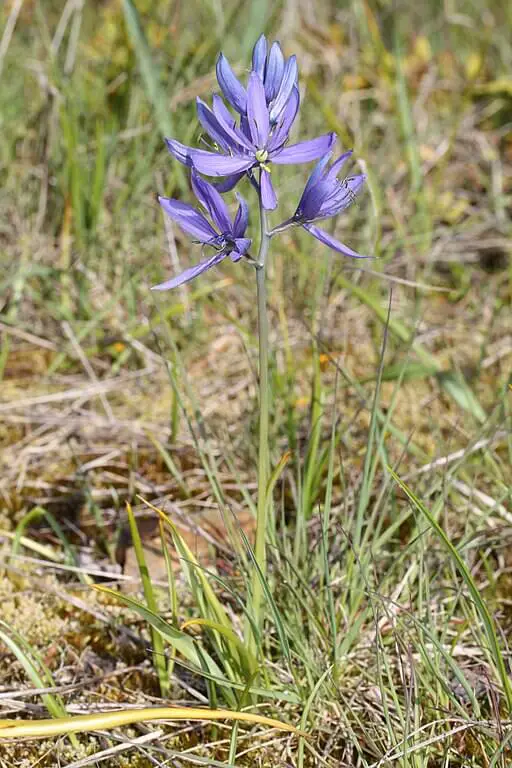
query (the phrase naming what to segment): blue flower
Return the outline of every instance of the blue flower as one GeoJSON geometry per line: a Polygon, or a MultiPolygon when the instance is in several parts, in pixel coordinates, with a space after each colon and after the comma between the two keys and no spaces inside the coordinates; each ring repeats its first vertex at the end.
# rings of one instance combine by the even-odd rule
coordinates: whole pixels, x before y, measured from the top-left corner
{"type": "MultiPolygon", "coordinates": [[[[352,203],[363,186],[366,176],[358,175],[338,180],[337,175],[348,158],[353,154],[351,150],[341,155],[331,166],[327,167],[332,154],[328,152],[320,160],[308,180],[294,215],[285,225],[300,224],[316,238],[333,249],[345,255],[358,258],[367,258],[349,248],[321,229],[316,226],[313,222],[332,217],[337,215],[352,203]]],[[[283,229],[283,224],[275,230],[283,229]]]]}
{"type": "MultiPolygon", "coordinates": [[[[279,43],[274,41],[269,52],[266,37],[262,34],[254,46],[252,57],[252,72],[256,72],[260,77],[264,85],[266,102],[269,109],[270,124],[275,124],[278,120],[286,106],[298,79],[298,69],[295,55],[285,60],[279,43]]],[[[221,53],[218,59],[216,69],[218,82],[224,96],[230,105],[242,116],[247,115],[247,91],[234,74],[226,57],[221,53]]]]}
{"type": "Polygon", "coordinates": [[[227,108],[219,97],[214,97],[212,110],[199,99],[197,107],[199,120],[204,129],[215,143],[219,151],[214,152],[188,147],[173,139],[166,139],[168,148],[172,155],[181,162],[208,176],[230,176],[222,191],[234,185],[244,174],[256,168],[260,168],[260,186],[263,208],[271,210],[277,206],[277,200],[270,176],[270,163],[289,164],[307,162],[317,159],[330,150],[336,139],[336,135],[332,133],[285,147],[290,129],[299,108],[299,95],[297,87],[293,87],[290,97],[275,125],[271,125],[263,81],[257,72],[252,72],[249,79],[246,104],[247,112],[238,126],[227,108]]]}
{"type": "Polygon", "coordinates": [[[215,266],[228,256],[235,262],[239,261],[247,252],[251,244],[251,239],[244,237],[248,223],[248,205],[242,197],[238,195],[239,207],[233,221],[231,220],[227,206],[216,188],[192,171],[191,179],[193,190],[199,202],[208,213],[216,229],[200,211],[188,204],[174,199],[159,197],[160,204],[166,213],[186,232],[194,237],[197,242],[214,249],[213,255],[168,281],[153,287],[152,290],[162,291],[172,289],[189,281],[215,266]]]}

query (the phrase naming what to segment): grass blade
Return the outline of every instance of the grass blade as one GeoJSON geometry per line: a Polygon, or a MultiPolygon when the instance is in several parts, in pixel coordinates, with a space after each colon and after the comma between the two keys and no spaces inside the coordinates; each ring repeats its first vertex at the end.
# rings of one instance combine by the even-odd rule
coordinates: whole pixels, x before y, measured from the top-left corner
{"type": "Polygon", "coordinates": [[[144,32],[141,24],[139,14],[132,0],[122,0],[122,4],[124,15],[130,38],[134,47],[147,94],[153,108],[157,125],[163,137],[173,136],[173,129],[167,105],[168,101],[160,83],[160,76],[152,55],[144,32]]]}
{"type": "MultiPolygon", "coordinates": [[[[404,323],[391,317],[389,321],[389,332],[394,338],[411,345],[411,348],[423,364],[436,375],[441,386],[457,403],[461,407],[472,414],[475,419],[481,423],[486,421],[487,415],[466,382],[460,374],[457,378],[457,387],[454,391],[453,378],[453,372],[444,372],[440,362],[418,342],[413,339],[413,333],[404,323]]],[[[337,282],[354,295],[374,312],[381,322],[386,322],[387,310],[382,306],[380,298],[365,290],[348,279],[340,273],[337,277],[337,282]]]]}
{"type": "MultiPolygon", "coordinates": [[[[22,637],[4,622],[0,620],[0,639],[16,658],[35,687],[41,689],[55,686],[55,682],[49,670],[39,656],[22,637]]],[[[41,695],[44,704],[49,713],[55,718],[65,718],[67,714],[62,698],[53,694],[46,693],[41,695]]],[[[73,735],[69,738],[74,746],[78,748],[78,742],[73,735]]],[[[56,720],[48,720],[50,724],[56,720]]]]}
{"type": "Polygon", "coordinates": [[[495,624],[466,564],[457,549],[452,543],[443,529],[435,518],[421,501],[390,467],[387,468],[389,472],[395,481],[400,487],[414,506],[428,521],[447,550],[467,587],[482,622],[486,635],[491,656],[502,684],[508,709],[512,714],[512,683],[509,677],[505,661],[499,645],[495,624]]]}
{"type": "Polygon", "coordinates": [[[96,730],[105,730],[138,723],[160,720],[172,720],[207,721],[230,720],[262,725],[299,735],[306,735],[294,726],[268,717],[247,712],[198,708],[170,707],[156,707],[152,708],[123,710],[115,712],[99,713],[67,717],[51,720],[39,720],[22,723],[15,720],[0,720],[0,738],[44,738],[71,733],[83,733],[96,730]]]}
{"type": "MultiPolygon", "coordinates": [[[[141,539],[138,528],[137,523],[130,504],[127,504],[127,512],[131,536],[138,568],[140,575],[144,594],[148,608],[156,614],[158,611],[157,603],[145,557],[141,539]]],[[[161,634],[153,627],[151,627],[151,635],[154,654],[154,664],[158,677],[162,696],[167,696],[169,692],[170,684],[165,653],[164,643],[161,634]]]]}
{"type": "Polygon", "coordinates": [[[211,674],[222,677],[221,670],[210,656],[203,651],[200,657],[195,643],[192,638],[178,629],[172,626],[159,615],[134,598],[109,588],[93,584],[93,590],[107,594],[124,604],[144,619],[153,627],[186,659],[197,668],[199,674],[202,667],[202,659],[207,658],[211,674]]]}

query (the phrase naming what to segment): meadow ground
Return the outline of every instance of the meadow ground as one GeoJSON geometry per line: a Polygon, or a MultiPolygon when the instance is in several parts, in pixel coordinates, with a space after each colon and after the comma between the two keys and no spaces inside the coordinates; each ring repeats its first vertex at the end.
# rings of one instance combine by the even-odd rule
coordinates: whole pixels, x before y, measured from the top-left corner
{"type": "MultiPolygon", "coordinates": [[[[140,722],[32,741],[0,739],[0,766],[316,766],[428,768],[504,768],[512,764],[512,507],[511,320],[512,6],[497,0],[407,4],[325,0],[156,0],[5,0],[0,9],[0,250],[1,260],[0,717],[28,720],[171,704],[247,711],[276,718],[307,731],[307,739],[262,725],[184,721],[140,722]],[[182,289],[157,296],[148,289],[198,258],[198,248],[163,219],[156,193],[192,200],[187,176],[164,148],[165,134],[190,144],[200,140],[194,98],[211,98],[217,52],[223,49],[241,75],[248,67],[253,43],[263,30],[298,57],[303,108],[294,135],[303,138],[335,130],[343,147],[354,147],[355,167],[368,174],[367,189],[330,230],[353,248],[376,256],[370,263],[344,260],[302,231],[287,232],[272,248],[268,280],[271,347],[271,463],[275,470],[274,511],[269,524],[264,633],[258,634],[254,657],[242,643],[256,496],[257,404],[257,324],[253,270],[246,264],[225,264],[182,289]]],[[[309,169],[283,166],[276,171],[283,216],[292,214],[309,169]]]]}

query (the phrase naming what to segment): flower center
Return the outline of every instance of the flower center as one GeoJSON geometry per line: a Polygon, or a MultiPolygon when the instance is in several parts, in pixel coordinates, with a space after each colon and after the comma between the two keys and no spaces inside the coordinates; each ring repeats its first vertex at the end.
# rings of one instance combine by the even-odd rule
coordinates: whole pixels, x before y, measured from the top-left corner
{"type": "Polygon", "coordinates": [[[265,163],[265,162],[268,158],[268,151],[264,149],[260,150],[258,150],[255,155],[256,159],[259,163],[265,163]]]}

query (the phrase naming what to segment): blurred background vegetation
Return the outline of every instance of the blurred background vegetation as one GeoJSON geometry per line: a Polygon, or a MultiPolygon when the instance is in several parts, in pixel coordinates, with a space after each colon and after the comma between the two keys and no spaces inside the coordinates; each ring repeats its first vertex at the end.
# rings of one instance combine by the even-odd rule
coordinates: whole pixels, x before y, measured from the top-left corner
{"type": "MultiPolygon", "coordinates": [[[[272,445],[274,464],[290,449],[292,457],[279,486],[284,528],[289,525],[297,567],[322,571],[323,564],[303,566],[320,541],[314,520],[327,483],[331,424],[338,419],[333,507],[332,579],[343,579],[342,556],[352,524],[371,552],[368,574],[395,596],[414,552],[425,553],[417,525],[399,518],[404,496],[390,489],[385,464],[395,464],[427,504],[443,498],[443,520],[463,546],[491,606],[510,629],[510,482],[512,459],[510,403],[511,323],[512,5],[494,0],[450,0],[419,3],[324,0],[4,0],[0,8],[0,359],[1,533],[8,552],[23,520],[25,556],[60,551],[69,566],[111,569],[121,564],[133,576],[124,517],[125,501],[133,502],[143,526],[141,498],[171,500],[196,550],[236,574],[231,548],[218,547],[225,527],[218,510],[224,503],[250,532],[254,488],[256,401],[255,297],[250,268],[229,263],[180,291],[156,297],[148,289],[199,258],[198,248],[163,219],[156,194],[191,200],[187,175],[165,150],[165,135],[191,145],[202,140],[194,109],[197,95],[208,101],[215,86],[215,60],[222,49],[241,76],[249,69],[251,48],[262,31],[298,57],[302,106],[295,137],[306,138],[332,129],[368,176],[367,192],[332,228],[344,243],[377,258],[363,265],[341,260],[303,232],[287,234],[273,247],[270,279],[273,408],[272,445]],[[365,520],[378,521],[374,541],[365,520]],[[25,517],[36,508],[36,528],[25,517]]],[[[62,631],[67,655],[79,656],[92,646],[101,657],[109,643],[98,628],[81,637],[56,592],[57,576],[45,590],[22,557],[0,580],[7,620],[58,669],[63,662],[47,656],[62,631]],[[41,624],[32,631],[36,608],[41,624]]],[[[355,698],[354,711],[332,743],[338,765],[370,765],[385,753],[391,720],[402,734],[410,727],[397,715],[368,725],[356,691],[379,684],[357,661],[344,693],[355,698]]],[[[454,570],[442,559],[428,567],[435,599],[409,584],[412,612],[434,600],[441,628],[460,608],[462,627],[449,638],[469,664],[477,630],[442,575],[454,570]]],[[[497,745],[485,730],[446,753],[427,747],[403,766],[489,765],[497,745]]],[[[303,166],[276,170],[281,206],[274,223],[292,213],[309,170],[303,166]]],[[[9,689],[25,679],[8,654],[1,657],[3,683],[9,689]]],[[[312,644],[310,686],[318,680],[328,658],[312,644]]],[[[321,758],[327,761],[336,723],[322,721],[321,758]]],[[[369,606],[359,630],[366,643],[375,629],[369,606]]],[[[156,579],[164,570],[161,553],[147,550],[156,579]]],[[[431,722],[439,702],[428,687],[432,707],[414,723],[431,722]]],[[[147,696],[154,692],[143,671],[138,683],[147,696]]],[[[467,706],[450,688],[447,705],[467,706]]],[[[346,652],[362,652],[356,632],[346,652]]],[[[270,752],[273,765],[286,765],[284,755],[270,752]]],[[[156,535],[148,522],[147,541],[156,535]]]]}

